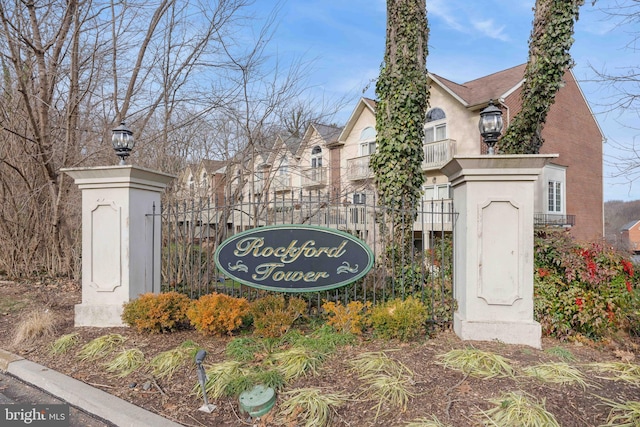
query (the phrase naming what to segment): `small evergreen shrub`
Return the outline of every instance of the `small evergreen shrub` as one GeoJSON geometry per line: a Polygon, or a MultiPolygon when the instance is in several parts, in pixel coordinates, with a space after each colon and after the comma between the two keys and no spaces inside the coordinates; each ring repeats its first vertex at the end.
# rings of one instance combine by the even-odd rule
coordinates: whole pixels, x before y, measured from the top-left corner
{"type": "Polygon", "coordinates": [[[321,306],[328,313],[328,324],[335,328],[337,332],[345,334],[349,333],[358,335],[362,333],[363,329],[369,325],[370,321],[368,311],[371,306],[371,302],[362,303],[361,301],[351,301],[345,307],[339,300],[337,303],[331,302],[326,302],[321,306]]]}
{"type": "Polygon", "coordinates": [[[270,295],[259,299],[251,303],[250,312],[253,318],[254,334],[261,337],[270,338],[274,338],[279,337],[286,333],[297,319],[301,317],[307,310],[307,304],[304,300],[295,297],[291,297],[287,299],[282,295],[270,295]]]}
{"type": "Polygon", "coordinates": [[[142,294],[139,298],[124,304],[122,319],[125,324],[135,328],[140,332],[147,332],[158,333],[172,331],[188,326],[188,320],[186,314],[191,301],[186,295],[175,292],[167,292],[158,294],[150,293],[142,294]]]}
{"type": "Polygon", "coordinates": [[[633,333],[633,324],[639,308],[638,289],[638,278],[630,261],[621,254],[598,243],[583,245],[576,243],[567,233],[544,230],[538,233],[535,240],[534,303],[535,318],[542,324],[543,333],[563,339],[581,336],[596,340],[622,329],[633,333]]]}
{"type": "Polygon", "coordinates": [[[411,296],[403,300],[399,298],[385,302],[373,308],[371,314],[371,323],[376,337],[384,339],[391,339],[396,338],[405,341],[410,339],[420,334],[424,331],[428,314],[428,310],[423,302],[411,296]]]}
{"type": "Polygon", "coordinates": [[[231,333],[242,325],[244,317],[248,314],[249,308],[249,302],[244,298],[239,298],[228,296],[224,294],[212,293],[200,297],[197,301],[193,302],[187,312],[187,316],[193,326],[200,332],[206,334],[218,335],[227,334],[231,335],[231,333]]]}

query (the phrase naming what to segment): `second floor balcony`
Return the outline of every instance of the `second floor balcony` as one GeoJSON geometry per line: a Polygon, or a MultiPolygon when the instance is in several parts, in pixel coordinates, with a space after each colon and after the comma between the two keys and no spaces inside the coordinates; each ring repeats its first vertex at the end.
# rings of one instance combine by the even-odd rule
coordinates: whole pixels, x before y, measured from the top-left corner
{"type": "Polygon", "coordinates": [[[292,190],[292,180],[290,174],[279,174],[274,176],[271,184],[271,190],[275,192],[279,192],[290,191],[292,190]]]}
{"type": "Polygon", "coordinates": [[[422,165],[422,170],[428,170],[439,169],[447,163],[456,153],[456,141],[451,139],[447,139],[445,140],[437,141],[430,143],[424,145],[424,159],[422,165]]]}
{"type": "Polygon", "coordinates": [[[538,212],[534,214],[534,226],[537,227],[545,227],[545,226],[569,228],[575,225],[575,215],[556,214],[540,213],[538,212]]]}
{"type": "Polygon", "coordinates": [[[313,168],[309,168],[302,171],[302,187],[306,189],[314,189],[321,188],[327,185],[328,179],[327,167],[315,167],[313,168]]]}
{"type": "Polygon", "coordinates": [[[370,155],[353,158],[347,160],[347,178],[350,180],[362,180],[371,178],[375,175],[369,165],[370,155]]]}

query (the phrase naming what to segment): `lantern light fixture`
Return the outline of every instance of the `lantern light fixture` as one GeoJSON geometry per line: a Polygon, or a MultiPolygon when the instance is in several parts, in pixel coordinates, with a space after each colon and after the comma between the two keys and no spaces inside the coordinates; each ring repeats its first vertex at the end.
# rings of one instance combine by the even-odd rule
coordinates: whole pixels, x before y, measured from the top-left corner
{"type": "Polygon", "coordinates": [[[480,112],[479,129],[484,142],[488,147],[488,154],[491,155],[495,154],[494,147],[503,129],[503,123],[502,112],[499,108],[495,106],[494,101],[490,99],[488,106],[480,112]]]}
{"type": "Polygon", "coordinates": [[[118,127],[112,130],[112,144],[117,156],[120,157],[120,161],[119,165],[125,165],[125,158],[129,156],[131,152],[135,145],[135,140],[132,131],[126,126],[125,121],[122,121],[118,127]]]}

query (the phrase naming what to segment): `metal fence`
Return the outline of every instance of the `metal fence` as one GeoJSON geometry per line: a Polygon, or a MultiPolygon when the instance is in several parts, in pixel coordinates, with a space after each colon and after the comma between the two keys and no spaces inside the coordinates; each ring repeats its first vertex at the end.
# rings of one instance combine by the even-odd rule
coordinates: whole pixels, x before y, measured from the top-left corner
{"type": "Polygon", "coordinates": [[[207,200],[182,202],[164,205],[162,211],[162,255],[161,276],[162,290],[183,292],[193,298],[213,292],[245,297],[250,300],[266,295],[269,291],[260,290],[232,281],[219,272],[214,261],[215,248],[225,239],[239,232],[262,226],[288,224],[303,224],[321,226],[344,231],[361,239],[371,248],[375,258],[374,266],[368,274],[356,282],[334,290],[294,294],[307,300],[312,311],[318,309],[324,301],[340,301],[345,305],[352,300],[377,302],[383,300],[412,296],[425,302],[430,310],[432,322],[450,321],[452,302],[452,259],[453,255],[451,234],[457,218],[451,200],[423,200],[418,207],[412,229],[410,244],[398,246],[411,253],[403,253],[402,258],[411,261],[401,266],[394,265],[396,258],[385,249],[381,225],[392,232],[398,227],[391,220],[400,208],[381,207],[374,204],[334,204],[310,197],[305,199],[290,200],[274,198],[268,203],[253,202],[230,205],[216,205],[207,200]]]}

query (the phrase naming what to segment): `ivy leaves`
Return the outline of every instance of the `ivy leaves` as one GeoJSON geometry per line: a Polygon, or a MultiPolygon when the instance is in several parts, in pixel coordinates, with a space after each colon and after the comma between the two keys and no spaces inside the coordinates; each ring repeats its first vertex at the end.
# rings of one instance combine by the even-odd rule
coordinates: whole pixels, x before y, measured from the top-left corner
{"type": "Polygon", "coordinates": [[[555,99],[555,95],[560,88],[564,73],[574,65],[569,52],[573,42],[574,25],[578,18],[580,7],[584,4],[584,0],[537,0],[534,21],[529,43],[529,58],[525,72],[525,80],[521,94],[522,110],[517,114],[499,143],[501,153],[524,154],[538,154],[543,142],[541,134],[549,110],[555,99]]]}
{"type": "MultiPolygon", "coordinates": [[[[428,105],[429,89],[427,81],[426,60],[427,53],[428,29],[425,0],[387,0],[387,37],[384,60],[376,87],[376,94],[379,100],[376,110],[377,145],[376,152],[371,158],[370,164],[375,174],[375,181],[380,200],[384,205],[392,207],[414,206],[419,198],[423,181],[422,168],[423,123],[428,105]]],[[[393,221],[403,221],[400,217],[393,221]]]]}

